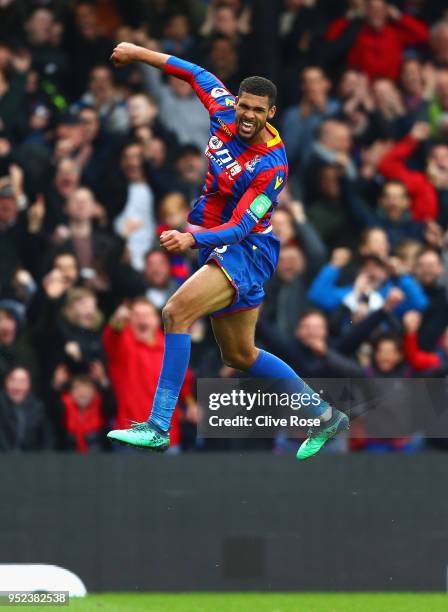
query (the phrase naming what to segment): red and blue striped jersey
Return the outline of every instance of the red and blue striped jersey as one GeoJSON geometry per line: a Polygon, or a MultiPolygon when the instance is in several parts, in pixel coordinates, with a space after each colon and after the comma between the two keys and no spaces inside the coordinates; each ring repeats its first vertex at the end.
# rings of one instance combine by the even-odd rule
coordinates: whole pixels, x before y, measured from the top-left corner
{"type": "Polygon", "coordinates": [[[250,145],[238,136],[236,123],[235,98],[216,77],[201,67],[175,57],[171,56],[163,68],[165,72],[188,82],[210,114],[210,136],[205,151],[208,161],[208,170],[202,193],[194,205],[189,217],[190,222],[203,228],[193,233],[197,246],[201,248],[228,245],[240,241],[249,234],[269,231],[271,227],[270,219],[277,202],[277,197],[287,181],[288,166],[285,148],[277,130],[269,124],[265,125],[273,137],[266,143],[250,145]],[[272,206],[252,206],[254,199],[263,194],[271,201],[272,206]]]}

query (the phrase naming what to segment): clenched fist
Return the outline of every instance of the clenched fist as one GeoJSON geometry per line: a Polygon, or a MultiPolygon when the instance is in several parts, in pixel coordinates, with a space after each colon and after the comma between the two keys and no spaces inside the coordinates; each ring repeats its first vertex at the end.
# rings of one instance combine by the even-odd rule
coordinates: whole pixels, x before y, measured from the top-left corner
{"type": "Polygon", "coordinates": [[[183,233],[176,230],[169,230],[163,232],[160,237],[160,242],[161,246],[165,248],[169,252],[183,252],[195,246],[195,241],[191,233],[183,233]]]}
{"type": "Polygon", "coordinates": [[[135,61],[139,61],[140,55],[139,53],[141,48],[131,43],[123,42],[117,45],[114,49],[110,59],[115,67],[123,67],[135,61]]]}

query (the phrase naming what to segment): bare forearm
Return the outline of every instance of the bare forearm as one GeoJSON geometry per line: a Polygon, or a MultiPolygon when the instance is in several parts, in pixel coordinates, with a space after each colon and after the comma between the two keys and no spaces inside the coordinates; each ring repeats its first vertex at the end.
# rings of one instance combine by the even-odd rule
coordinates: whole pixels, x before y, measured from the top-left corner
{"type": "Polygon", "coordinates": [[[122,67],[134,62],[141,62],[159,69],[163,69],[163,67],[172,56],[149,49],[144,47],[125,42],[122,42],[114,48],[111,58],[111,60],[116,67],[122,67]]]}
{"type": "Polygon", "coordinates": [[[167,54],[162,53],[141,47],[137,46],[136,54],[138,58],[134,61],[139,61],[146,64],[159,69],[162,69],[167,62],[171,56],[167,54]]]}

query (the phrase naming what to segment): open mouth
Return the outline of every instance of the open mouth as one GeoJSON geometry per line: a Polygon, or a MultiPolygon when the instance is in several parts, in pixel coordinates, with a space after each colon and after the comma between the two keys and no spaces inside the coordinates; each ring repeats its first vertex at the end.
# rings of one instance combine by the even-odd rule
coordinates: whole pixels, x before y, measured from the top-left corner
{"type": "Polygon", "coordinates": [[[245,135],[250,135],[254,132],[256,127],[255,122],[248,121],[244,120],[241,120],[239,124],[240,132],[245,135]]]}

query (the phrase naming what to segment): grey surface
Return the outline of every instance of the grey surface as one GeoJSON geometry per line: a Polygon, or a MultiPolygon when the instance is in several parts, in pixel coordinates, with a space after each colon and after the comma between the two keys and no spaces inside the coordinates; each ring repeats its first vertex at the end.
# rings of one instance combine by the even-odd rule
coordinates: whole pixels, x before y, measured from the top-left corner
{"type": "Polygon", "coordinates": [[[49,563],[63,566],[79,575],[90,591],[157,590],[381,590],[444,590],[448,557],[448,499],[445,454],[389,455],[323,455],[301,465],[292,458],[265,454],[158,456],[140,454],[80,456],[68,455],[3,455],[1,462],[0,563],[49,563]]]}

